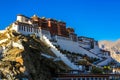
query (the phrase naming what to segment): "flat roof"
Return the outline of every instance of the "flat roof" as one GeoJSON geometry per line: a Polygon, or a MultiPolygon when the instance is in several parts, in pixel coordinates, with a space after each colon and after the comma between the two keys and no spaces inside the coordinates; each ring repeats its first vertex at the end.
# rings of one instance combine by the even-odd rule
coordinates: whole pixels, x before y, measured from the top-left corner
{"type": "Polygon", "coordinates": [[[25,17],[29,19],[31,19],[31,18],[26,16],[22,14],[18,14],[17,16],[21,16],[25,17]]]}

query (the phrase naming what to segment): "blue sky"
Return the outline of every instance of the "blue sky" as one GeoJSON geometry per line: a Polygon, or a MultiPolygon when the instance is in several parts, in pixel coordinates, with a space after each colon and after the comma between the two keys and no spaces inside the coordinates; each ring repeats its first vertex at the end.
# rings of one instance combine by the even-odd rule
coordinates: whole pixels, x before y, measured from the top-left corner
{"type": "Polygon", "coordinates": [[[67,26],[70,26],[74,28],[76,33],[80,36],[86,36],[95,38],[97,40],[116,40],[120,38],[120,0],[1,0],[0,3],[0,29],[3,29],[11,23],[15,21],[16,19],[16,15],[19,14],[23,14],[30,17],[35,14],[36,14],[41,17],[43,16],[49,18],[53,18],[59,20],[65,21],[67,24],[67,26]]]}

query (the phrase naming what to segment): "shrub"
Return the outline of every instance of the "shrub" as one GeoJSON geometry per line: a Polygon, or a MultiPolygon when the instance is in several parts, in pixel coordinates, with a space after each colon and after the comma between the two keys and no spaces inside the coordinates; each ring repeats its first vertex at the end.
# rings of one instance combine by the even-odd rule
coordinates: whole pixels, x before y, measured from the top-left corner
{"type": "Polygon", "coordinates": [[[91,71],[91,73],[96,74],[102,74],[103,72],[103,70],[102,69],[97,67],[93,67],[91,71]]]}

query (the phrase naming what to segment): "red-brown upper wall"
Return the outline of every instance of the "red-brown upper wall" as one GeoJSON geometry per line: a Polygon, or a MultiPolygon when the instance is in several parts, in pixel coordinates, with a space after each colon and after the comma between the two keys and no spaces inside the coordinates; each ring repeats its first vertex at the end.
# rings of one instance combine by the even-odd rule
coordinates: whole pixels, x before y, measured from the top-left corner
{"type": "Polygon", "coordinates": [[[68,32],[66,28],[66,23],[64,22],[58,21],[54,19],[52,19],[40,18],[35,15],[30,19],[33,21],[33,24],[37,24],[39,28],[40,26],[42,29],[49,30],[52,36],[53,35],[58,35],[66,37],[68,37],[68,32]]]}

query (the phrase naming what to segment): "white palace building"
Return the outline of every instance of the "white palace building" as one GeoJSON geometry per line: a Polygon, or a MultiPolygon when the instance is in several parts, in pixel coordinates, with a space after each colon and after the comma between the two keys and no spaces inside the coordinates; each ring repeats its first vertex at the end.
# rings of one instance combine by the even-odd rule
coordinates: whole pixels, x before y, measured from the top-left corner
{"type": "MultiPolygon", "coordinates": [[[[12,24],[12,28],[10,29],[17,31],[15,32],[20,32],[22,34],[27,35],[34,34],[39,37],[42,37],[46,43],[48,43],[57,56],[61,58],[67,65],[74,69],[77,69],[76,65],[73,64],[75,63],[70,62],[66,56],[60,53],[61,52],[57,50],[54,45],[59,45],[61,49],[76,53],[85,54],[89,56],[90,57],[98,58],[101,59],[100,55],[104,53],[105,53],[104,55],[105,57],[109,57],[109,54],[104,51],[105,52],[101,52],[101,50],[98,46],[97,40],[96,42],[93,38],[90,38],[82,36],[78,37],[73,28],[66,28],[66,23],[62,21],[59,21],[54,19],[48,18],[48,19],[44,17],[41,18],[35,15],[30,18],[31,17],[27,17],[23,15],[17,15],[17,20],[13,23],[12,24]]],[[[100,63],[102,64],[99,63],[99,65],[106,65],[110,59],[111,58],[108,58],[108,60],[104,62],[100,63]]]]}

